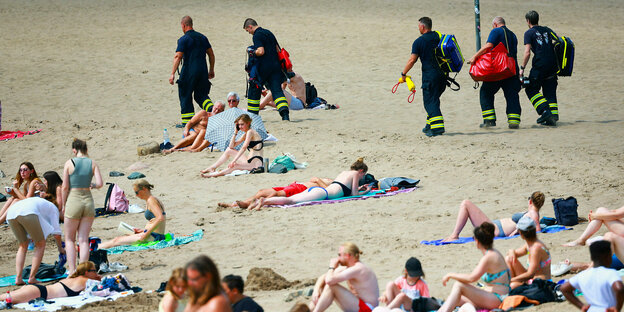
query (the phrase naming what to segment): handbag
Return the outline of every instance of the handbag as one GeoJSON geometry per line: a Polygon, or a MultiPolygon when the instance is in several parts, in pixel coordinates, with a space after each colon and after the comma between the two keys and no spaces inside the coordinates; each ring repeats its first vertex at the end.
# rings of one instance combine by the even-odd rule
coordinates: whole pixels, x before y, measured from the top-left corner
{"type": "MultiPolygon", "coordinates": [[[[501,42],[489,52],[484,54],[480,57],[471,65],[469,73],[474,81],[484,81],[489,82],[494,81],[498,81],[506,79],[516,75],[516,60],[510,56],[506,47],[501,42]]],[[[505,38],[507,45],[507,33],[504,29],[505,38]]]]}
{"type": "Polygon", "coordinates": [[[578,205],[577,200],[571,196],[565,199],[561,198],[556,199],[552,199],[555,216],[558,224],[562,225],[571,226],[578,224],[578,210],[577,212],[578,205]]]}

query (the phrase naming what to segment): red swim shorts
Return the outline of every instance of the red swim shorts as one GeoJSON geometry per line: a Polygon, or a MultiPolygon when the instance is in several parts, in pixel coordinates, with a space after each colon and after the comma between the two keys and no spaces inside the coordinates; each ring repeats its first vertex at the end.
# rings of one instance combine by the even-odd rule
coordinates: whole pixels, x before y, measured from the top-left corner
{"type": "Polygon", "coordinates": [[[302,192],[306,190],[307,188],[305,185],[294,182],[293,183],[285,187],[274,187],[272,188],[276,191],[284,191],[286,195],[286,197],[289,197],[302,192]]]}
{"type": "Polygon", "coordinates": [[[361,299],[357,298],[359,299],[359,304],[358,302],[359,308],[359,312],[372,312],[372,306],[369,304],[365,302],[361,299]]]}

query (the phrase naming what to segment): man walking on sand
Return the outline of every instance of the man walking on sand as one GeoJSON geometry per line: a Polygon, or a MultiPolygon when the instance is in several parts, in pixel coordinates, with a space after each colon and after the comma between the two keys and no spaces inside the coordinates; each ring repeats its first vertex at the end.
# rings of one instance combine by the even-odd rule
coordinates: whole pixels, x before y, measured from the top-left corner
{"type": "Polygon", "coordinates": [[[342,244],[339,248],[339,257],[330,259],[328,272],[320,276],[315,285],[311,303],[309,305],[311,312],[324,311],[335,301],[342,311],[348,311],[371,312],[378,304],[379,293],[378,282],[375,274],[370,267],[359,261],[359,257],[362,253],[355,244],[349,242],[342,244]],[[346,281],[349,287],[348,289],[338,283],[346,281]]]}
{"type": "Polygon", "coordinates": [[[181,61],[183,60],[182,68],[177,82],[181,109],[182,124],[186,125],[194,115],[193,99],[207,112],[211,112],[213,104],[209,96],[211,84],[209,80],[215,77],[214,69],[215,57],[211,45],[206,37],[193,29],[193,22],[190,16],[184,16],[181,21],[181,25],[184,35],[178,39],[176,52],[174,57],[173,66],[169,80],[170,85],[174,85],[175,74],[181,61]],[[210,69],[208,70],[205,56],[208,55],[209,59],[210,69]]]}

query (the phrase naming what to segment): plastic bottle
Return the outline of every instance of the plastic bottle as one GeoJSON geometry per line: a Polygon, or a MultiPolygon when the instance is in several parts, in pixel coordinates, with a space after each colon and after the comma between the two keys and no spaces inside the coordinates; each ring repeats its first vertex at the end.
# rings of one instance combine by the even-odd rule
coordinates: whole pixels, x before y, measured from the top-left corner
{"type": "Polygon", "coordinates": [[[9,291],[7,291],[7,298],[5,300],[7,310],[8,309],[12,309],[13,305],[12,303],[12,299],[9,291]]]}
{"type": "Polygon", "coordinates": [[[170,140],[168,132],[166,128],[165,127],[163,134],[163,142],[166,146],[167,143],[170,143],[170,140]]]}

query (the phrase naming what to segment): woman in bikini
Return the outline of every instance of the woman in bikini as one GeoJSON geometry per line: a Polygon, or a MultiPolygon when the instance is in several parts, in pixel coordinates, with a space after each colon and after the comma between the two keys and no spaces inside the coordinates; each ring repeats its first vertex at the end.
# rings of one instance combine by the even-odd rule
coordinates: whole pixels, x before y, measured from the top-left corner
{"type": "Polygon", "coordinates": [[[0,224],[6,222],[6,214],[9,207],[16,202],[23,199],[35,196],[35,192],[43,189],[43,183],[39,177],[32,163],[28,162],[22,162],[20,166],[13,182],[13,188],[6,187],[5,191],[11,195],[0,211],[0,224]],[[19,189],[23,186],[22,190],[19,189]]]}
{"type": "Polygon", "coordinates": [[[492,309],[497,308],[508,295],[510,290],[510,271],[505,262],[505,259],[499,251],[493,248],[493,241],[495,230],[495,226],[491,223],[485,222],[474,229],[474,235],[476,247],[482,252],[483,256],[476,267],[470,274],[450,273],[446,274],[442,280],[444,287],[451,278],[457,281],[454,285],[444,304],[438,311],[453,311],[455,307],[465,303],[469,303],[476,307],[484,309],[492,309]],[[477,281],[480,277],[483,282],[487,285],[482,289],[470,284],[477,281]]]}
{"type": "Polygon", "coordinates": [[[117,237],[109,241],[104,242],[99,245],[99,249],[107,249],[115,246],[128,245],[137,242],[160,241],[165,239],[166,214],[162,202],[150,192],[155,187],[143,179],[137,182],[133,185],[134,191],[137,197],[146,201],[146,209],[144,214],[147,221],[148,221],[144,229],[134,228],[135,234],[117,237]]]}
{"type": "Polygon", "coordinates": [[[470,220],[474,227],[481,225],[484,222],[489,222],[496,225],[495,232],[495,237],[503,237],[512,236],[517,233],[515,226],[518,221],[522,216],[526,215],[532,218],[537,225],[537,230],[541,231],[539,224],[539,209],[544,205],[545,196],[542,192],[538,191],[532,193],[528,200],[528,208],[527,212],[521,213],[516,213],[510,218],[505,218],[493,220],[490,220],[485,213],[469,200],[465,200],[461,203],[453,233],[442,241],[447,242],[457,240],[461,232],[468,220],[470,220]]]}
{"type": "Polygon", "coordinates": [[[96,280],[100,280],[101,276],[97,274],[97,271],[93,262],[89,261],[80,264],[71,276],[56,283],[45,286],[39,285],[27,285],[17,290],[11,291],[4,294],[0,295],[0,302],[5,301],[10,297],[13,304],[22,303],[41,297],[47,300],[57,298],[78,296],[81,291],[85,289],[86,283],[88,279],[96,280]]]}
{"type": "Polygon", "coordinates": [[[518,221],[516,226],[522,239],[527,243],[523,246],[514,250],[509,250],[506,259],[507,264],[511,270],[511,287],[515,288],[530,280],[534,279],[551,280],[551,257],[549,252],[544,243],[537,239],[536,230],[536,225],[532,218],[525,216],[518,221]],[[527,268],[525,268],[517,258],[528,255],[527,268]]]}
{"type": "Polygon", "coordinates": [[[359,182],[366,174],[368,169],[367,165],[363,163],[363,158],[359,158],[356,162],[352,164],[349,171],[344,171],[339,174],[330,185],[325,188],[319,187],[312,187],[301,193],[288,197],[274,197],[265,199],[261,198],[253,205],[253,209],[259,209],[264,205],[287,205],[310,201],[334,199],[341,197],[362,195],[368,193],[371,189],[370,184],[359,186],[359,182]]]}
{"type": "Polygon", "coordinates": [[[230,173],[236,170],[249,170],[253,172],[254,170],[263,171],[263,140],[259,134],[251,127],[252,120],[250,116],[246,114],[241,114],[235,121],[235,132],[231,139],[228,147],[217,161],[209,167],[201,171],[201,176],[206,178],[222,176],[230,173]],[[225,162],[232,157],[232,159],[227,168],[218,172],[215,170],[225,162]],[[239,131],[245,133],[239,141],[235,140],[239,131]],[[237,151],[235,147],[243,142],[241,149],[237,151]],[[248,152],[247,157],[243,158],[246,149],[248,152]]]}

